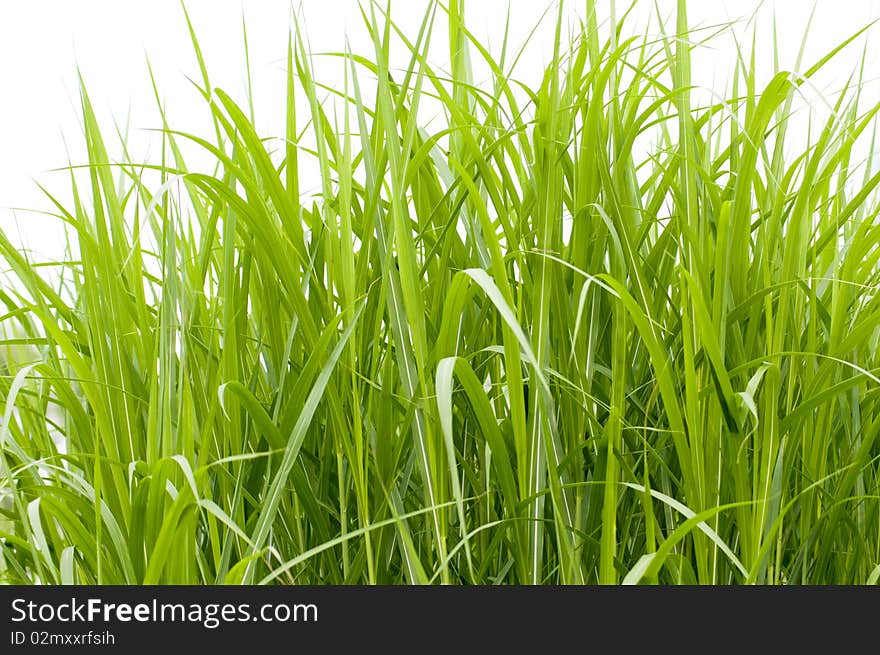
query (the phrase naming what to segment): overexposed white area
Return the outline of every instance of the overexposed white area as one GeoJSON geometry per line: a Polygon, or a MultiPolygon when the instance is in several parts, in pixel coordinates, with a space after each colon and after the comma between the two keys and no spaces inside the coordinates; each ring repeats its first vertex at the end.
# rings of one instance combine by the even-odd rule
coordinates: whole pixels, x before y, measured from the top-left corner
{"type": "MultiPolygon", "coordinates": [[[[57,256],[61,244],[56,221],[33,211],[51,208],[36,182],[67,200],[65,173],[52,170],[84,162],[84,147],[79,120],[78,70],[82,76],[113,152],[114,121],[126,134],[131,157],[141,161],[156,155],[157,137],[153,130],[161,125],[147,67],[148,58],[172,128],[204,134],[210,122],[205,103],[189,80],[201,80],[180,3],[176,0],[1,0],[0,15],[0,228],[40,256],[57,256]]],[[[343,51],[347,40],[353,53],[369,54],[372,47],[356,0],[187,0],[186,5],[204,51],[212,83],[244,103],[247,84],[242,25],[246,23],[256,121],[262,136],[280,136],[283,132],[287,36],[294,14],[313,53],[343,51]]],[[[880,0],[786,0],[692,0],[689,4],[691,26],[704,26],[707,37],[715,26],[738,20],[737,34],[747,35],[750,23],[760,27],[756,53],[762,69],[770,69],[774,51],[772,24],[775,16],[781,68],[793,68],[811,12],[816,11],[807,38],[803,69],[865,24],[880,17],[880,0]]],[[[552,54],[553,26],[558,5],[547,0],[470,0],[466,15],[471,31],[496,53],[508,25],[510,47],[524,43],[543,14],[547,13],[518,64],[516,76],[535,82],[552,54]]],[[[873,63],[880,60],[880,24],[852,46],[817,80],[814,94],[832,93],[846,82],[865,49],[868,63],[867,78],[875,76],[873,63]]],[[[737,40],[728,36],[694,52],[695,83],[722,93],[736,54],[737,40]]],[[[428,0],[391,0],[392,17],[407,32],[414,36],[429,4],[428,0]]],[[[330,57],[315,57],[317,75],[330,85],[341,85],[339,69],[330,57]]],[[[439,12],[433,41],[441,69],[446,57],[445,16],[439,12]]],[[[563,4],[564,25],[574,27],[584,12],[584,0],[563,4]]],[[[654,0],[636,2],[636,23],[654,9],[654,0]]],[[[675,0],[658,0],[661,13],[674,18],[675,0]]],[[[596,0],[600,20],[608,18],[611,0],[596,0]]],[[[392,67],[407,67],[406,57],[392,60],[392,67]]],[[[868,81],[866,95],[875,96],[876,81],[868,81]]],[[[617,1],[616,10],[620,15],[630,3],[617,1]]]]}

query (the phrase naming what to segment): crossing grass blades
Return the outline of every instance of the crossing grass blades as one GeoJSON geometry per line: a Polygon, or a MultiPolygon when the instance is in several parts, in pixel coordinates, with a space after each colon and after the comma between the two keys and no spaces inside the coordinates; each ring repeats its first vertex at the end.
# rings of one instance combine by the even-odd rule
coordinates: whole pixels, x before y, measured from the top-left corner
{"type": "MultiPolygon", "coordinates": [[[[372,52],[329,55],[344,72],[342,85],[321,83],[301,24],[289,36],[284,135],[258,134],[249,97],[238,101],[210,83],[210,53],[202,53],[192,25],[197,96],[205,104],[205,134],[183,133],[164,116],[151,159],[129,150],[125,133],[100,126],[84,84],[80,107],[88,161],[71,162],[69,193],[50,196],[68,240],[68,257],[46,263],[15,247],[12,231],[0,232],[2,344],[0,387],[0,574],[5,582],[55,584],[242,583],[285,584],[876,583],[880,574],[880,232],[877,161],[871,157],[879,108],[862,99],[864,66],[824,105],[807,92],[828,62],[864,42],[864,29],[819,60],[761,75],[766,42],[741,41],[728,78],[708,95],[691,81],[693,54],[728,36],[731,26],[690,29],[683,0],[668,21],[655,17],[648,31],[634,31],[630,15],[590,1],[582,24],[561,7],[544,18],[556,27],[542,81],[531,85],[517,80],[518,45],[506,38],[491,49],[467,29],[462,1],[429,4],[420,29],[403,31],[381,3],[361,7],[372,52]],[[307,173],[320,179],[319,190],[303,188],[307,173]],[[434,64],[438,48],[447,52],[449,65],[434,64]],[[187,165],[195,157],[212,162],[207,169],[187,165]],[[807,115],[807,138],[794,126],[807,115]]],[[[159,110],[178,102],[156,93],[159,110]]]]}

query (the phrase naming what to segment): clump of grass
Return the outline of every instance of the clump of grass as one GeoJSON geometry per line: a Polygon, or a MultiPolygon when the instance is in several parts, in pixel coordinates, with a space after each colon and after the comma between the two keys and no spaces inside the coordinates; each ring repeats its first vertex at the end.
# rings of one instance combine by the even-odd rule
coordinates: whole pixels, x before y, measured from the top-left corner
{"type": "Polygon", "coordinates": [[[322,86],[298,30],[287,48],[286,132],[282,140],[263,140],[248,111],[210,83],[204,58],[193,35],[213,135],[209,140],[163,125],[161,157],[143,164],[127,153],[111,159],[85,87],[80,94],[89,165],[71,169],[71,196],[52,199],[70,238],[70,257],[48,269],[29,261],[0,231],[0,252],[9,271],[0,293],[7,346],[35,348],[29,357],[10,357],[1,376],[2,567],[7,581],[53,583],[865,583],[880,575],[880,336],[878,171],[856,155],[874,136],[878,106],[863,107],[857,78],[833,100],[833,112],[804,139],[789,136],[801,89],[841,47],[797,74],[781,70],[759,87],[754,48],[739,55],[730,84],[704,105],[692,87],[690,57],[701,36],[688,30],[685,1],[657,37],[627,36],[626,21],[603,23],[589,1],[586,22],[567,40],[561,8],[545,77],[534,89],[517,84],[506,39],[498,59],[467,30],[461,1],[430,5],[419,32],[404,34],[378,5],[362,12],[375,49],[369,56],[339,53],[346,72],[343,88],[322,86]],[[436,70],[427,55],[434,25],[448,25],[451,71],[436,70]],[[192,147],[210,154],[216,168],[204,173],[187,166],[192,147]],[[321,192],[306,198],[299,185],[306,169],[320,172],[321,192]],[[406,67],[390,61],[392,43],[410,53],[406,67]],[[475,85],[471,61],[490,70],[490,79],[475,85]]]}

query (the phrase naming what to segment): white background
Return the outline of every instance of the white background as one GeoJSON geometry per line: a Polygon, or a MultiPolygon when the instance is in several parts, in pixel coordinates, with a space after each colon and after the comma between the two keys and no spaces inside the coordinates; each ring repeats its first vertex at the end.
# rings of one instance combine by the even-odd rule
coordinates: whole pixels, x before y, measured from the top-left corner
{"type": "MultiPolygon", "coordinates": [[[[204,103],[187,78],[200,79],[180,3],[174,0],[0,0],[0,228],[42,256],[50,256],[59,246],[52,222],[36,213],[13,208],[44,209],[49,207],[34,181],[64,194],[64,173],[50,172],[54,168],[82,162],[82,139],[78,119],[77,66],[81,72],[109,142],[114,120],[129,125],[129,141],[136,158],[146,158],[155,141],[149,129],[160,126],[146,65],[149,56],[172,127],[199,132],[209,123],[204,103]]],[[[298,14],[313,52],[344,50],[346,35],[355,53],[369,54],[370,46],[356,0],[306,0],[296,5],[287,0],[188,0],[187,6],[205,55],[213,83],[243,101],[246,77],[242,41],[242,18],[246,19],[258,126],[264,136],[283,134],[286,46],[292,10],[298,14]]],[[[757,10],[758,0],[692,0],[689,4],[691,26],[709,26],[738,19],[738,33],[746,34],[750,18],[761,27],[757,48],[759,60],[769,69],[773,51],[771,26],[774,14],[779,27],[781,67],[793,67],[813,3],[802,0],[765,0],[757,10]]],[[[817,0],[814,20],[807,42],[806,65],[868,22],[880,18],[880,0],[817,0]]],[[[695,81],[721,93],[736,51],[733,38],[726,37],[694,53],[695,81]]],[[[508,0],[470,0],[466,15],[471,31],[496,51],[501,44],[508,0]]],[[[843,83],[854,68],[864,46],[868,49],[868,78],[876,76],[870,64],[880,61],[880,24],[856,46],[849,49],[818,83],[819,91],[831,93],[843,83]]],[[[517,78],[535,81],[552,53],[552,31],[556,4],[552,5],[543,29],[539,29],[518,69],[517,78]]],[[[550,5],[549,0],[510,0],[510,42],[519,45],[550,5]]],[[[428,3],[424,0],[392,0],[392,16],[406,30],[416,30],[428,3]]],[[[563,5],[566,24],[575,25],[586,3],[582,0],[563,5]]],[[[319,58],[315,66],[326,81],[334,83],[334,68],[325,69],[319,58]]],[[[438,50],[437,62],[442,65],[445,33],[434,37],[438,50]]],[[[660,11],[674,16],[674,0],[659,0],[660,11]]],[[[608,16],[609,0],[597,0],[600,21],[608,16]]],[[[637,8],[651,10],[653,0],[639,0],[637,8]]],[[[618,13],[629,4],[618,0],[618,13]]],[[[445,16],[437,16],[441,29],[445,16]]]]}

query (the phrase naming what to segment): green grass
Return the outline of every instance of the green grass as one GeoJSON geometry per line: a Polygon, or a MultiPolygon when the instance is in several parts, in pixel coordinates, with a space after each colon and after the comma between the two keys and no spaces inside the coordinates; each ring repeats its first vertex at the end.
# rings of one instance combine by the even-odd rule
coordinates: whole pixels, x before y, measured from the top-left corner
{"type": "Polygon", "coordinates": [[[70,194],[51,197],[70,246],[65,261],[35,263],[0,231],[0,315],[6,328],[0,359],[0,568],[4,581],[23,583],[452,583],[874,583],[880,574],[880,225],[873,143],[879,107],[861,99],[863,64],[818,119],[801,92],[839,50],[860,47],[858,34],[824,58],[761,80],[754,41],[746,43],[708,102],[691,82],[691,51],[724,36],[725,29],[689,31],[684,0],[672,21],[646,33],[632,33],[628,20],[588,1],[586,21],[568,36],[569,15],[560,7],[545,76],[537,86],[517,82],[514,43],[491,51],[467,30],[461,1],[430,5],[419,31],[401,31],[378,4],[363,7],[372,53],[338,53],[344,85],[322,85],[298,28],[290,36],[284,134],[268,140],[255,131],[251,98],[239,103],[212,85],[194,33],[200,93],[211,112],[205,138],[161,126],[161,153],[146,163],[100,128],[84,85],[80,93],[88,165],[70,167],[70,194]],[[450,71],[428,57],[447,35],[450,71]],[[193,152],[214,162],[208,171],[187,166],[193,152]],[[300,189],[306,174],[320,176],[317,195],[300,189]],[[807,111],[808,138],[794,130],[807,111]]]}

